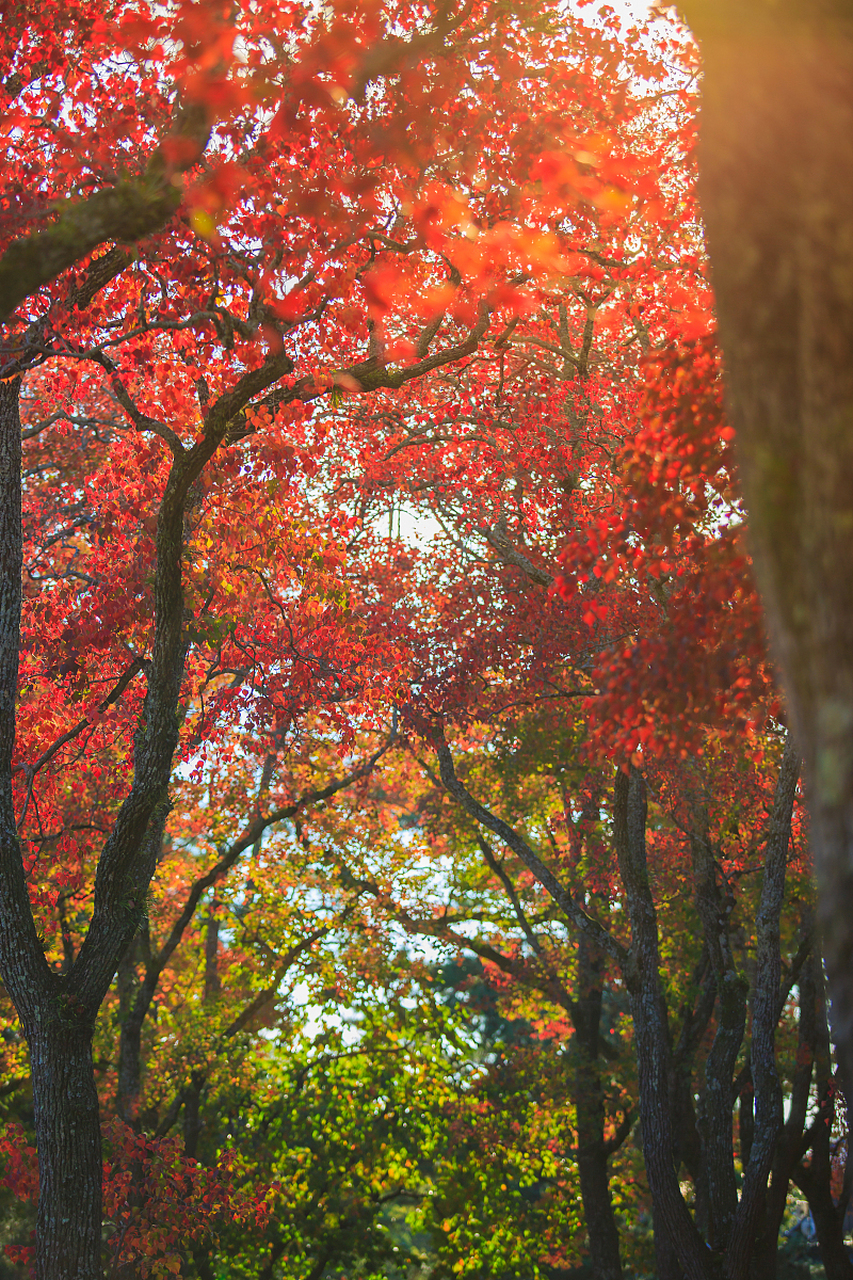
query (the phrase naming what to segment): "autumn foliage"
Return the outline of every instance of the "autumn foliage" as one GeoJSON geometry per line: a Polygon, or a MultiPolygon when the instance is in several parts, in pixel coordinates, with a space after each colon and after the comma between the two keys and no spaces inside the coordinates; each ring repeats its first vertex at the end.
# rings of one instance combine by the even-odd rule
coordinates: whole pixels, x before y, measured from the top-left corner
{"type": "Polygon", "coordinates": [[[813,931],[808,843],[791,745],[754,590],[694,194],[696,47],[671,16],[628,27],[606,6],[374,3],[29,3],[8,0],[0,24],[0,105],[5,163],[0,209],[2,475],[0,972],[3,979],[3,1241],[11,1265],[47,1280],[144,1277],[551,1276],[589,1265],[602,1278],[775,1274],[778,1232],[797,1186],[817,1221],[824,1263],[844,1275],[842,1087],[834,1065],[813,931]]]}

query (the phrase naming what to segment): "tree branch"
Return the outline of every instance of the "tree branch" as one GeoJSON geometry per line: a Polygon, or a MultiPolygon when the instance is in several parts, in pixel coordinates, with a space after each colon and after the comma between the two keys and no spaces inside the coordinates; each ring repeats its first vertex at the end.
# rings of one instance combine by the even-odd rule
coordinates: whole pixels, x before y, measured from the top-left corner
{"type": "Polygon", "coordinates": [[[177,210],[182,195],[180,182],[176,185],[175,178],[195,164],[207,145],[210,129],[205,110],[195,105],[178,108],[169,141],[179,140],[190,145],[180,148],[180,159],[167,162],[163,146],[157,148],[141,178],[123,182],[97,192],[83,200],[69,200],[59,207],[56,221],[40,231],[11,243],[0,260],[0,322],[6,321],[23,301],[107,240],[132,243],[160,229],[177,210]]]}
{"type": "Polygon", "coordinates": [[[426,733],[437,754],[441,779],[444,787],[473,818],[495,834],[516,854],[555,901],[571,924],[586,936],[622,968],[627,968],[629,961],[628,950],[580,906],[528,844],[512,827],[483,806],[469,793],[456,774],[452,756],[440,728],[427,728],[426,733]]]}
{"type": "Polygon", "coordinates": [[[15,818],[12,783],[12,761],[15,741],[22,593],[21,448],[21,427],[19,411],[20,376],[0,381],[0,972],[20,1016],[25,1034],[32,1034],[41,996],[54,989],[55,981],[37,937],[29,899],[15,818]]]}

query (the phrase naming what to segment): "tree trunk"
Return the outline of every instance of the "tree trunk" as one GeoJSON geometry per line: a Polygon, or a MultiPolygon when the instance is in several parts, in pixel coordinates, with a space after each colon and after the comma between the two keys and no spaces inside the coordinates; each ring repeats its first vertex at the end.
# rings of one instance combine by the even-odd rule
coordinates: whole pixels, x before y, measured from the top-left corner
{"type": "Polygon", "coordinates": [[[656,1270],[655,1275],[655,1280],[684,1280],[684,1273],[668,1232],[659,1213],[654,1212],[653,1217],[654,1245],[656,1270]]]}
{"type": "MultiPolygon", "coordinates": [[[[753,1260],[753,1275],[756,1280],[775,1280],[777,1266],[778,1240],[785,1209],[789,1184],[802,1150],[802,1141],[808,1110],[813,1072],[812,1068],[816,1039],[816,1020],[818,1000],[818,983],[822,989],[823,979],[818,958],[813,951],[803,966],[799,980],[799,1017],[797,1065],[789,1096],[789,1113],[773,1159],[771,1182],[767,1192],[763,1228],[757,1240],[753,1260]]],[[[810,913],[807,912],[803,927],[804,933],[810,931],[810,913]]],[[[742,1156],[744,1167],[748,1162],[748,1157],[742,1156]]]]}
{"type": "Polygon", "coordinates": [[[794,1175],[795,1182],[806,1196],[815,1226],[820,1256],[826,1275],[826,1280],[853,1280],[853,1266],[843,1240],[843,1211],[839,1211],[832,1199],[829,1180],[818,1172],[800,1166],[794,1175]]]}
{"type": "Polygon", "coordinates": [[[756,961],[750,1057],[754,1096],[754,1129],[749,1158],[745,1167],[735,1222],[726,1253],[725,1268],[728,1280],[746,1280],[756,1239],[766,1230],[766,1196],[768,1179],[783,1127],[782,1093],[776,1065],[775,1033],[781,1010],[779,998],[781,970],[780,927],[794,801],[800,770],[800,757],[790,733],[785,745],[768,823],[762,890],[756,922],[756,961]]]}
{"type": "Polygon", "coordinates": [[[822,978],[815,965],[814,1002],[814,1020],[815,1072],[818,1098],[820,1103],[819,1113],[811,1128],[812,1148],[811,1160],[808,1166],[798,1165],[793,1174],[794,1181],[807,1197],[815,1225],[819,1251],[828,1280],[853,1280],[853,1267],[843,1241],[844,1204],[836,1205],[831,1194],[832,1171],[831,1148],[831,1134],[836,1098],[832,1073],[831,1049],[822,978]]]}
{"type": "Polygon", "coordinates": [[[735,427],[756,572],[766,607],[772,643],[782,670],[796,739],[804,755],[819,894],[819,917],[832,1001],[833,1028],[846,1079],[853,1079],[853,645],[853,274],[853,14],[846,0],[683,0],[683,9],[702,42],[704,62],[700,192],[706,222],[731,416],[735,427]]]}
{"type": "Polygon", "coordinates": [[[40,1182],[37,1223],[38,1247],[37,1275],[40,1280],[96,1280],[101,1276],[102,1168],[99,1105],[93,1074],[90,1025],[80,1022],[59,995],[59,1014],[29,1033],[40,1182]]]}
{"type": "MultiPolygon", "coordinates": [[[[0,352],[0,976],[16,1008],[31,1049],[41,1178],[37,1255],[40,1280],[93,1280],[100,1275],[101,1184],[97,1106],[90,1046],[95,1018],[120,962],[142,921],[147,891],[157,863],[169,808],[168,789],[181,720],[179,709],[189,637],[186,626],[182,555],[191,530],[187,517],[195,483],[224,440],[236,413],[294,369],[285,351],[273,352],[261,366],[243,373],[205,414],[203,436],[186,449],[169,430],[159,428],[173,455],[157,515],[154,619],[149,658],[145,663],[146,697],[133,747],[133,780],[98,857],[91,923],[70,971],[59,976],[49,968],[35,927],[17,831],[13,779],[21,624],[23,546],[22,525],[22,447],[19,396],[27,349],[17,339],[0,352]]],[[[131,1043],[121,1086],[123,1109],[132,1115],[138,1086],[138,1054],[131,1043]]],[[[105,711],[127,685],[126,673],[100,708],[105,711]]],[[[36,776],[25,761],[15,766],[32,785],[36,776]]],[[[114,273],[100,278],[99,289],[114,273]]]]}
{"type": "Polygon", "coordinates": [[[712,1256],[699,1234],[680,1190],[675,1167],[671,1120],[671,1058],[666,1010],[661,981],[657,917],[648,877],[645,842],[646,805],[644,780],[633,768],[627,776],[619,770],[615,780],[614,835],[622,882],[625,890],[631,926],[631,959],[628,981],[638,1067],[640,1116],[646,1173],[653,1199],[656,1229],[666,1233],[660,1240],[664,1249],[667,1237],[687,1280],[713,1280],[717,1270],[712,1256]]]}
{"type": "Polygon", "coordinates": [[[608,1162],[609,1154],[604,1135],[605,1109],[601,1076],[599,1047],[602,994],[601,964],[588,940],[581,936],[578,941],[578,978],[580,991],[571,1011],[576,1034],[574,1049],[574,1099],[577,1119],[578,1167],[581,1194],[589,1242],[592,1270],[597,1280],[623,1280],[618,1230],[612,1207],[608,1162]]]}
{"type": "Polygon", "coordinates": [[[169,598],[158,575],[158,641],[153,662],[167,669],[164,678],[149,677],[147,732],[136,740],[134,783],[99,861],[92,926],[70,972],[60,975],[50,970],[35,928],[18,837],[12,783],[20,641],[22,562],[20,376],[0,376],[0,974],[18,1013],[30,1048],[40,1179],[37,1231],[37,1274],[40,1280],[100,1280],[102,1180],[98,1105],[91,1054],[91,1036],[97,1012],[121,958],[139,923],[167,812],[166,788],[177,735],[176,705],[183,668],[183,598],[180,580],[182,507],[172,491],[171,511],[161,512],[158,570],[165,564],[166,586],[178,585],[169,598]],[[159,619],[165,619],[166,640],[159,619]]]}
{"type": "Polygon", "coordinates": [[[183,1127],[184,1152],[186,1156],[194,1159],[198,1159],[198,1147],[203,1127],[203,1122],[201,1114],[201,1093],[205,1078],[202,1072],[192,1071],[190,1083],[184,1091],[183,1110],[184,1108],[183,1127]]]}
{"type": "Polygon", "coordinates": [[[37,1274],[40,1280],[96,1280],[100,1277],[102,1176],[98,1103],[90,1049],[94,1013],[78,1000],[66,976],[55,975],[47,964],[33,921],[18,836],[12,789],[12,776],[20,639],[22,561],[20,377],[0,378],[0,973],[17,1010],[30,1049],[40,1180],[37,1231],[37,1274]]]}
{"type": "Polygon", "coordinates": [[[738,1196],[733,1157],[732,1081],[745,1030],[747,983],[737,969],[730,944],[728,923],[732,904],[724,900],[718,881],[717,864],[707,831],[707,821],[696,805],[693,816],[698,828],[691,836],[692,861],[698,914],[702,923],[705,945],[714,975],[717,994],[717,1025],[712,1046],[705,1063],[706,1087],[700,1107],[699,1122],[709,1194],[708,1242],[713,1251],[722,1252],[728,1247],[737,1214],[738,1196]]]}
{"type": "Polygon", "coordinates": [[[681,1027],[672,1053],[671,1076],[672,1099],[671,1106],[675,1168],[684,1166],[692,1179],[694,1190],[693,1216],[698,1228],[707,1240],[709,1234],[711,1213],[708,1172],[699,1131],[694,1096],[693,1075],[699,1050],[711,1020],[716,1002],[716,981],[707,948],[703,947],[701,958],[695,973],[698,995],[685,1001],[681,1010],[681,1027]]]}
{"type": "Polygon", "coordinates": [[[578,1168],[581,1194],[588,1236],[593,1275],[599,1280],[622,1280],[622,1271],[618,1232],[612,1206],[607,1152],[601,1137],[592,1145],[583,1150],[584,1127],[580,1121],[580,1107],[578,1113],[578,1168]]]}

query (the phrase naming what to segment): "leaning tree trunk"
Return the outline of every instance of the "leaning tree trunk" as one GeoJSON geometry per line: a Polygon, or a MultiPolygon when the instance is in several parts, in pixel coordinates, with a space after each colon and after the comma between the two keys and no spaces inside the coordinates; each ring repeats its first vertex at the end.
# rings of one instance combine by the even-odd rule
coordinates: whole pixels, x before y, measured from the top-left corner
{"type": "Polygon", "coordinates": [[[781,667],[796,737],[804,756],[819,895],[819,916],[832,1000],[834,1034],[847,1080],[853,1079],[853,531],[853,12],[847,0],[683,0],[682,8],[701,40],[704,60],[700,191],[706,224],[731,415],[735,427],[756,572],[766,607],[772,643],[781,667]]]}

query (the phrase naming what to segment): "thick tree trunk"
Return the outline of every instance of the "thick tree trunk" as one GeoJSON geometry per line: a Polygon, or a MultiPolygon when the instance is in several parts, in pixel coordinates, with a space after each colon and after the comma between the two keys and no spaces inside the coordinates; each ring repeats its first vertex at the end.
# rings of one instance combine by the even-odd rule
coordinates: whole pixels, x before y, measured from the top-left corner
{"type": "Polygon", "coordinates": [[[684,1273],[668,1232],[659,1213],[653,1212],[653,1221],[655,1261],[655,1280],[684,1280],[684,1273]]]}
{"type": "Polygon", "coordinates": [[[99,1106],[92,1065],[91,1028],[87,1021],[81,1026],[72,1009],[62,1008],[62,997],[58,997],[59,1014],[45,1026],[37,1026],[29,1035],[40,1179],[37,1230],[39,1243],[37,1270],[38,1280],[95,1280],[101,1276],[102,1170],[99,1106]]]}
{"type": "Polygon", "coordinates": [[[819,893],[819,916],[832,1000],[834,1034],[847,1079],[853,1079],[853,557],[853,14],[848,0],[683,0],[683,9],[700,38],[704,59],[701,186],[731,413],[735,429],[757,576],[767,610],[771,638],[782,669],[797,740],[804,754],[819,893]]]}
{"type": "Polygon", "coordinates": [[[122,955],[137,927],[169,808],[164,796],[177,734],[176,706],[183,665],[180,562],[183,509],[178,501],[160,522],[163,533],[159,569],[165,563],[167,586],[178,584],[172,597],[163,600],[165,587],[158,576],[158,627],[154,661],[166,669],[165,679],[149,678],[148,731],[137,740],[135,781],[99,863],[93,924],[70,973],[59,975],[49,968],[35,928],[18,837],[12,783],[20,638],[22,561],[20,377],[0,376],[0,974],[17,1010],[30,1048],[40,1177],[37,1231],[37,1274],[40,1280],[100,1280],[102,1177],[98,1107],[91,1055],[91,1038],[96,1014],[122,955]]]}

